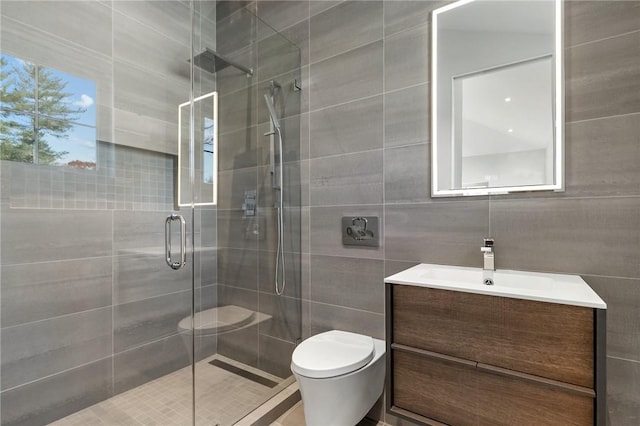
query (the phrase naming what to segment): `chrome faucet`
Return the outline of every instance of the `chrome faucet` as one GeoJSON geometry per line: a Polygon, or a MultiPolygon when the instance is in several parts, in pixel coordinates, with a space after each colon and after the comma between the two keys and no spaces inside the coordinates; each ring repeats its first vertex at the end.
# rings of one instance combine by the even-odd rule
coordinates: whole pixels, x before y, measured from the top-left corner
{"type": "Polygon", "coordinates": [[[483,241],[483,246],[481,247],[481,251],[483,254],[483,283],[486,285],[494,285],[493,277],[493,273],[495,270],[495,261],[494,240],[491,238],[484,238],[483,241]]]}

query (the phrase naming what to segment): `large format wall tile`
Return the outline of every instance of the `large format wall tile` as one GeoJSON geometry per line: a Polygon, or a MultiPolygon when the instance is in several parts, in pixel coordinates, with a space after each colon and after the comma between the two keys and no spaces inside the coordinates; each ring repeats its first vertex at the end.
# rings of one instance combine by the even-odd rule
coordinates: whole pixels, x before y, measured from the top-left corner
{"type": "Polygon", "coordinates": [[[264,1],[257,4],[257,16],[278,32],[308,18],[309,8],[309,1],[304,0],[300,1],[264,1]]]}
{"type": "Polygon", "coordinates": [[[640,30],[640,1],[568,1],[564,3],[565,23],[565,45],[572,46],[598,40],[634,31],[640,30]]]}
{"type": "Polygon", "coordinates": [[[312,63],[380,39],[382,38],[382,17],[383,3],[379,1],[346,1],[341,4],[311,18],[310,23],[310,59],[312,63]]]}
{"type": "Polygon", "coordinates": [[[445,5],[449,1],[432,1],[411,0],[407,1],[387,1],[384,5],[384,24],[385,36],[389,36],[400,31],[416,26],[428,24],[431,19],[431,11],[445,5]]]}
{"type": "Polygon", "coordinates": [[[257,291],[257,278],[258,256],[257,250],[224,248],[218,250],[218,284],[242,288],[257,291]]]}
{"type": "Polygon", "coordinates": [[[383,131],[383,108],[382,95],[319,110],[310,113],[310,154],[311,158],[377,149],[382,147],[383,131]]]}
{"type": "Polygon", "coordinates": [[[367,204],[378,204],[382,202],[382,150],[376,150],[359,153],[313,159],[310,163],[310,205],[367,204]]]}
{"type": "Polygon", "coordinates": [[[417,202],[430,201],[431,197],[430,155],[431,149],[431,144],[420,144],[391,148],[384,150],[384,189],[385,203],[404,202],[417,202]]]}
{"type": "Polygon", "coordinates": [[[310,208],[310,253],[337,256],[383,259],[384,234],[385,230],[384,225],[383,209],[381,205],[375,205],[359,206],[314,207],[310,208]],[[343,216],[353,217],[364,216],[378,216],[380,227],[379,231],[380,239],[380,247],[342,246],[342,237],[341,220],[343,216]]]}
{"type": "Polygon", "coordinates": [[[310,72],[310,109],[312,110],[382,93],[382,62],[383,56],[381,40],[358,48],[311,65],[310,72]]]}
{"type": "MultiPolygon", "coordinates": [[[[299,253],[284,251],[285,263],[285,284],[284,295],[288,297],[297,298],[301,298],[301,283],[300,279],[301,267],[301,254],[299,253]]],[[[261,250],[258,252],[259,258],[258,284],[260,293],[275,294],[275,275],[276,251],[271,251],[261,250]]],[[[279,269],[278,282],[281,290],[282,286],[282,278],[281,269],[279,269]]]]}
{"type": "Polygon", "coordinates": [[[111,236],[112,232],[111,217],[111,212],[105,211],[14,209],[3,209],[2,231],[2,264],[31,263],[36,262],[106,256],[111,255],[111,236]]]}
{"type": "Polygon", "coordinates": [[[112,359],[104,359],[48,377],[2,393],[1,397],[1,420],[3,425],[10,426],[23,426],[44,425],[90,406],[110,397],[112,386],[112,359]]]}
{"type": "Polygon", "coordinates": [[[257,248],[258,232],[263,229],[262,219],[257,215],[245,217],[244,211],[237,207],[233,210],[220,210],[217,215],[218,237],[218,241],[219,247],[254,250],[257,248]]]}
{"type": "Polygon", "coordinates": [[[230,53],[245,47],[252,43],[257,25],[255,15],[243,9],[239,9],[235,13],[223,18],[219,17],[215,27],[216,35],[216,51],[226,56],[230,53]]]}
{"type": "MultiPolygon", "coordinates": [[[[257,124],[256,114],[254,110],[256,105],[256,86],[251,86],[233,93],[220,97],[218,102],[219,120],[219,133],[229,133],[253,126],[257,124]]],[[[262,95],[258,101],[263,102],[262,95]]]]}
{"type": "Polygon", "coordinates": [[[382,260],[350,258],[329,256],[320,256],[312,255],[311,260],[311,291],[310,300],[323,303],[348,307],[383,314],[384,310],[384,265],[382,260]]]}
{"type": "Polygon", "coordinates": [[[430,116],[429,95],[429,88],[428,84],[424,84],[407,88],[391,92],[385,93],[384,98],[384,143],[385,147],[422,143],[430,140],[429,129],[430,116]]]}
{"type": "Polygon", "coordinates": [[[320,13],[321,13],[330,8],[338,5],[345,0],[309,0],[309,13],[310,17],[312,17],[320,13]]]}
{"type": "Polygon", "coordinates": [[[310,52],[309,39],[309,20],[304,20],[280,32],[283,36],[289,40],[300,49],[300,66],[308,65],[310,61],[310,57],[309,50],[310,52]]]}
{"type": "Polygon", "coordinates": [[[218,296],[219,306],[232,305],[239,306],[254,311],[258,311],[258,293],[255,291],[245,289],[235,286],[218,285],[218,296]]]}
{"type": "MultiPolygon", "coordinates": [[[[114,228],[113,239],[113,248],[115,256],[123,251],[143,251],[146,249],[153,249],[164,250],[164,244],[165,220],[169,213],[160,211],[113,211],[113,224],[114,228]]],[[[191,221],[189,215],[185,215],[185,220],[191,221]]],[[[191,224],[189,223],[188,230],[191,224]]]]}
{"type": "Polygon", "coordinates": [[[640,30],[632,33],[574,47],[566,50],[566,113],[567,121],[576,121],[608,116],[640,112],[640,97],[636,96],[640,88],[640,75],[637,71],[640,67],[640,30]]]}
{"type": "Polygon", "coordinates": [[[62,1],[57,2],[43,1],[34,2],[12,1],[5,1],[2,6],[2,15],[11,18],[40,29],[50,34],[75,43],[104,54],[110,55],[112,46],[111,35],[111,9],[96,1],[86,2],[62,1]]]}
{"type": "Polygon", "coordinates": [[[257,367],[258,363],[258,325],[248,327],[239,329],[218,335],[218,353],[222,355],[230,358],[250,366],[257,367]]]}
{"type": "Polygon", "coordinates": [[[94,310],[2,329],[2,389],[8,389],[53,374],[110,356],[112,348],[111,321],[111,307],[94,310]]]}
{"type": "Polygon", "coordinates": [[[237,210],[241,209],[245,201],[245,191],[255,191],[257,180],[257,170],[255,166],[250,168],[232,170],[218,173],[218,209],[237,210]]]}
{"type": "Polygon", "coordinates": [[[385,58],[384,62],[385,68],[385,91],[393,90],[426,82],[429,80],[429,50],[430,30],[429,26],[420,26],[406,31],[385,39],[384,54],[385,58]]]}
{"type": "Polygon", "coordinates": [[[566,190],[566,195],[640,195],[640,144],[638,144],[638,134],[640,134],[640,114],[634,114],[570,123],[566,124],[565,152],[566,160],[565,164],[566,190]]]}
{"type": "Polygon", "coordinates": [[[311,302],[310,308],[311,324],[311,334],[314,335],[325,331],[334,330],[343,330],[366,335],[380,339],[384,339],[384,315],[361,310],[358,310],[344,307],[311,302]]]}
{"type": "MultiPolygon", "coordinates": [[[[279,82],[283,80],[282,74],[284,74],[300,68],[301,64],[301,56],[300,49],[280,34],[276,33],[258,42],[257,55],[258,64],[256,77],[258,81],[264,81],[268,79],[273,79],[279,82]]],[[[286,85],[290,85],[287,81],[286,85]]],[[[288,88],[282,87],[286,90],[288,88]]]]}
{"type": "Polygon", "coordinates": [[[551,199],[505,200],[491,203],[491,230],[496,246],[496,266],[500,268],[628,277],[640,277],[640,265],[637,261],[637,254],[640,250],[640,198],[596,198],[592,199],[551,199]]]}
{"type": "Polygon", "coordinates": [[[118,304],[130,302],[160,295],[184,291],[191,288],[191,268],[185,268],[176,271],[169,269],[165,262],[164,255],[164,247],[160,250],[156,249],[154,253],[145,254],[133,251],[127,254],[123,254],[115,258],[115,287],[114,302],[118,304]]]}
{"type": "Polygon", "coordinates": [[[385,247],[385,258],[392,260],[417,261],[427,263],[467,266],[482,266],[482,256],[480,249],[483,238],[489,237],[489,201],[461,201],[459,202],[444,202],[387,206],[385,212],[385,247]]]}
{"type": "Polygon", "coordinates": [[[291,357],[295,347],[295,343],[288,342],[268,336],[260,334],[259,341],[258,368],[261,370],[282,378],[286,378],[292,376],[291,367],[291,357]]]}
{"type": "Polygon", "coordinates": [[[626,426],[636,424],[640,421],[640,406],[638,402],[640,399],[640,363],[636,362],[613,358],[608,358],[607,366],[608,408],[610,423],[611,426],[626,426]]]}
{"type": "Polygon", "coordinates": [[[134,347],[176,334],[180,331],[177,326],[183,318],[191,316],[191,310],[192,294],[190,290],[181,292],[114,306],[114,352],[121,352],[134,347]]]}
{"type": "Polygon", "coordinates": [[[34,321],[112,305],[112,257],[102,257],[89,259],[29,264],[11,265],[2,267],[2,298],[1,302],[2,326],[6,327],[34,321]]]}
{"type": "Polygon", "coordinates": [[[169,154],[177,155],[178,145],[177,147],[176,138],[168,138],[167,135],[176,135],[178,132],[177,124],[147,116],[134,112],[117,109],[113,109],[114,121],[115,140],[118,145],[124,145],[140,149],[165,152],[169,154]]]}
{"type": "Polygon", "coordinates": [[[640,361],[640,280],[584,275],[583,278],[607,304],[607,355],[636,361],[640,361]]]}
{"type": "Polygon", "coordinates": [[[301,308],[300,299],[287,297],[278,296],[274,294],[259,293],[258,297],[259,303],[259,312],[269,315],[270,319],[258,324],[259,334],[273,337],[293,343],[300,337],[301,315],[301,308]]]}
{"type": "MultiPolygon", "coordinates": [[[[189,97],[189,79],[170,77],[151,72],[143,67],[119,60],[114,60],[114,107],[172,123],[177,123],[178,119],[177,106],[187,101],[189,97]]],[[[171,148],[175,146],[175,134],[171,139],[171,148]]],[[[168,141],[158,141],[159,145],[163,143],[169,145],[168,141]]]]}
{"type": "MultiPolygon", "coordinates": [[[[186,343],[183,335],[175,335],[170,337],[117,354],[114,358],[114,393],[120,393],[170,373],[188,365],[190,361],[188,347],[190,335],[186,335],[186,343]]],[[[167,388],[167,392],[172,391],[167,388]]]]}
{"type": "Polygon", "coordinates": [[[245,127],[235,131],[219,135],[219,149],[218,166],[220,172],[235,169],[239,169],[257,166],[258,156],[258,140],[263,141],[262,138],[258,138],[257,127],[251,127],[245,127]]]}
{"type": "MultiPolygon", "coordinates": [[[[140,65],[155,73],[161,74],[170,77],[177,77],[188,81],[190,69],[189,60],[191,53],[190,44],[182,44],[173,40],[146,26],[141,24],[130,18],[119,13],[114,13],[113,29],[114,57],[120,60],[126,61],[140,65]]],[[[186,10],[186,17],[190,16],[190,10],[186,10]]]]}
{"type": "Polygon", "coordinates": [[[191,12],[187,3],[177,1],[143,2],[135,0],[131,1],[118,0],[112,3],[114,10],[119,12],[146,25],[151,27],[167,36],[184,45],[189,46],[191,42],[191,12]]]}

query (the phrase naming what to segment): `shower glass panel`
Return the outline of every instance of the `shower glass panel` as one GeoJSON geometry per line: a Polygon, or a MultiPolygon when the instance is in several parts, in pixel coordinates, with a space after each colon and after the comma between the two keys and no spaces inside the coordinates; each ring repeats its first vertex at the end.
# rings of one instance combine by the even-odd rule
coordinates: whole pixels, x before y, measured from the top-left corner
{"type": "Polygon", "coordinates": [[[243,2],[173,1],[0,1],[0,379],[0,421],[1,425],[153,424],[190,425],[233,424],[294,381],[289,368],[291,353],[301,337],[300,171],[300,50],[254,15],[243,2]],[[273,126],[263,96],[269,94],[282,130],[282,151],[273,138],[273,126]],[[287,281],[282,296],[275,293],[275,279],[279,238],[285,267],[278,277],[287,281]],[[282,173],[284,183],[274,188],[272,176],[282,173]],[[193,60],[208,48],[223,59],[206,55],[193,60]],[[183,243],[187,262],[179,269],[183,243]],[[203,64],[213,57],[213,70],[203,64]]]}
{"type": "Polygon", "coordinates": [[[195,207],[201,216],[201,233],[203,250],[212,250],[208,261],[202,261],[201,287],[196,289],[196,299],[201,301],[196,317],[195,412],[196,424],[232,425],[294,381],[290,369],[291,354],[301,336],[300,167],[300,49],[259,19],[252,11],[233,2],[219,2],[216,7],[200,1],[195,5],[197,15],[195,35],[194,85],[196,97],[216,91],[218,100],[217,144],[218,161],[216,206],[195,207]],[[278,228],[279,197],[283,197],[283,247],[286,287],[281,297],[275,293],[275,280],[278,228]],[[272,126],[264,95],[273,93],[275,111],[282,126],[283,150],[273,143],[272,126]],[[272,172],[284,174],[282,189],[272,188],[272,172]],[[279,88],[272,93],[272,80],[279,88]]]}
{"type": "MultiPolygon", "coordinates": [[[[2,425],[153,424],[191,425],[193,421],[193,379],[191,367],[193,288],[204,257],[202,249],[201,212],[191,208],[191,195],[178,209],[175,188],[178,123],[177,106],[191,99],[192,11],[189,2],[123,1],[52,1],[32,2],[1,0],[0,5],[0,83],[0,248],[1,368],[0,419],[2,425]],[[186,267],[174,271],[165,263],[165,219],[174,212],[186,219],[186,267]]],[[[171,221],[172,260],[180,259],[180,221],[171,221]]],[[[216,264],[207,250],[207,265],[216,264]]],[[[188,190],[194,182],[186,180],[188,190]]]]}

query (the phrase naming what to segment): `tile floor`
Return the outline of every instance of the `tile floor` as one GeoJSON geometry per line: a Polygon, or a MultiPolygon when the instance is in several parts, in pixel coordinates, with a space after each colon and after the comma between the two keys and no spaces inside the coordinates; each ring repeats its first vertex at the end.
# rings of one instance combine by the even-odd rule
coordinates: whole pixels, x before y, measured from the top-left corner
{"type": "MultiPolygon", "coordinates": [[[[191,398],[192,392],[191,367],[186,367],[106,400],[52,423],[53,426],[191,426],[191,398]]],[[[292,378],[285,380],[219,355],[215,355],[196,364],[196,425],[201,426],[231,425],[292,382],[292,378]],[[220,359],[228,363],[245,369],[279,383],[275,388],[270,388],[207,363],[214,358],[220,359]]]]}
{"type": "MultiPolygon", "coordinates": [[[[271,426],[305,426],[304,414],[303,407],[303,403],[300,401],[291,408],[275,421],[271,426]]],[[[366,418],[359,422],[357,426],[386,426],[386,424],[381,422],[377,423],[374,421],[366,418]]]]}

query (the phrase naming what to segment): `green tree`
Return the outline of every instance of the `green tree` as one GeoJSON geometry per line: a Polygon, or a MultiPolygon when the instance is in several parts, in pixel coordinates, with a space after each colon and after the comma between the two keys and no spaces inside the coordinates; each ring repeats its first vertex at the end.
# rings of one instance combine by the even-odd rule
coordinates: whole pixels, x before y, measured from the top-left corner
{"type": "Polygon", "coordinates": [[[73,125],[72,121],[77,120],[86,109],[74,105],[70,100],[71,93],[65,91],[67,82],[53,74],[52,70],[26,62],[9,63],[4,56],[0,56],[1,65],[0,78],[0,158],[7,160],[22,162],[34,162],[34,147],[37,140],[39,164],[53,164],[68,153],[64,151],[56,151],[47,144],[45,137],[65,138],[73,125]]]}

